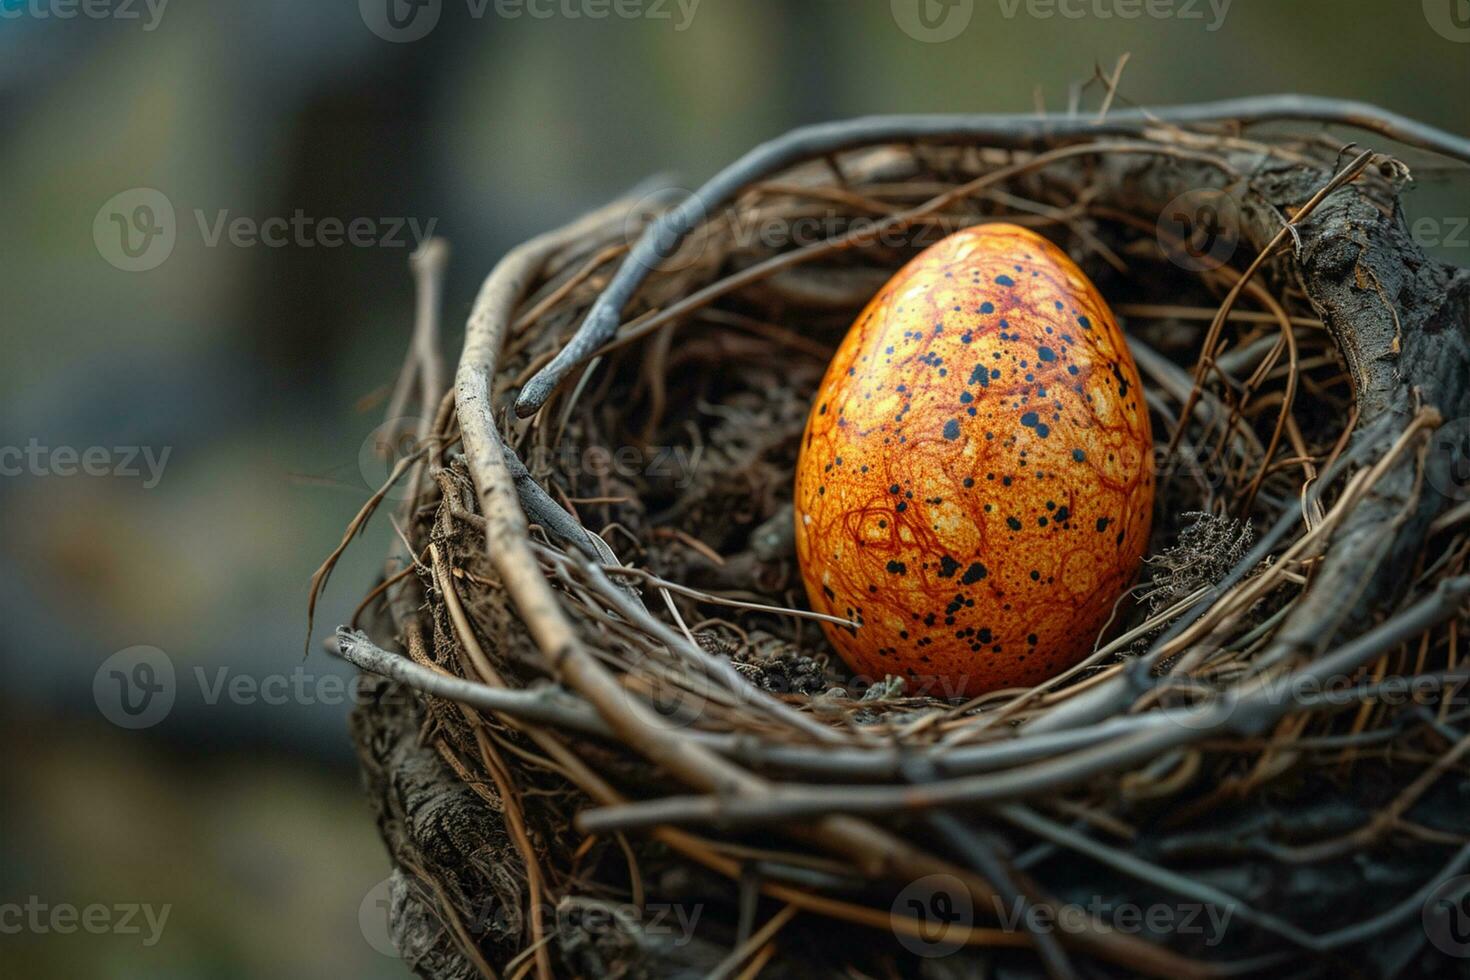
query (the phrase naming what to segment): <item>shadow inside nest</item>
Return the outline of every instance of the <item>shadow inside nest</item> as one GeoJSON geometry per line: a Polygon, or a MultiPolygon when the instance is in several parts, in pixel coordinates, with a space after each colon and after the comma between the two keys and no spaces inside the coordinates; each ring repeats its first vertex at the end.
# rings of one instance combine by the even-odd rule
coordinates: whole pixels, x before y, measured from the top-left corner
{"type": "MultiPolygon", "coordinates": [[[[854,283],[853,302],[801,309],[764,282],[702,311],[693,321],[612,353],[565,412],[555,448],[533,443],[522,451],[531,474],[581,524],[600,535],[624,562],[703,593],[787,609],[807,609],[795,555],[791,493],[800,440],[818,383],[837,344],[869,298],[862,290],[881,281],[941,232],[915,234],[909,246],[855,256],[850,264],[810,272],[854,283]]],[[[1224,292],[1221,282],[1179,269],[1168,251],[1127,225],[1100,226],[1091,246],[1054,229],[1116,308],[1141,366],[1156,439],[1152,464],[1159,479],[1151,542],[1139,583],[1120,603],[1098,647],[1122,634],[1133,637],[1113,654],[1072,678],[1074,683],[1144,649],[1161,628],[1139,629],[1145,621],[1221,580],[1262,532],[1298,502],[1303,470],[1277,465],[1254,486],[1291,375],[1312,394],[1293,398],[1292,437],[1312,458],[1330,457],[1351,415],[1352,391],[1342,358],[1308,305],[1287,295],[1280,301],[1305,327],[1295,365],[1285,363],[1278,325],[1261,316],[1244,316],[1203,389],[1203,408],[1173,448],[1170,441],[1208,323],[1224,292]],[[1123,275],[1091,249],[1129,257],[1133,267],[1123,275]]],[[[858,711],[857,721],[953,705],[946,699],[906,689],[901,677],[854,678],[811,619],[718,606],[676,592],[671,599],[703,650],[731,659],[754,684],[773,693],[819,697],[829,709],[858,711]]],[[[1254,626],[1290,599],[1279,594],[1253,609],[1241,625],[1254,626]]],[[[1000,210],[983,219],[1013,221],[1024,215],[1000,210]]],[[[1016,693],[998,692],[987,705],[1016,693]]]]}

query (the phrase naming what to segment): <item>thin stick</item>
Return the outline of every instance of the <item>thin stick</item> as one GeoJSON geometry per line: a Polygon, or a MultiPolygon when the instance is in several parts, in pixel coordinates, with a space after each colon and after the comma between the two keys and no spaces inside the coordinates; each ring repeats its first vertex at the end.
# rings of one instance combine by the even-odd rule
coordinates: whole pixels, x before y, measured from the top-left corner
{"type": "Polygon", "coordinates": [[[1007,115],[870,117],[800,128],[750,151],[648,227],[590,310],[574,339],[526,385],[516,402],[516,413],[524,417],[536,412],[568,372],[605,344],[615,333],[621,312],[645,277],[708,215],[729,201],[745,186],[800,162],[867,145],[902,142],[967,143],[1037,150],[1072,137],[1141,136],[1156,128],[1236,121],[1255,123],[1291,119],[1341,123],[1365,129],[1470,163],[1470,141],[1371,105],[1316,97],[1282,95],[1149,110],[1139,109],[1116,113],[1104,120],[1064,116],[1007,115]]]}
{"type": "Polygon", "coordinates": [[[800,910],[793,904],[787,904],[769,919],[744,942],[733,949],[729,955],[712,969],[706,976],[706,980],[722,980],[733,975],[745,961],[769,943],[800,910]]]}

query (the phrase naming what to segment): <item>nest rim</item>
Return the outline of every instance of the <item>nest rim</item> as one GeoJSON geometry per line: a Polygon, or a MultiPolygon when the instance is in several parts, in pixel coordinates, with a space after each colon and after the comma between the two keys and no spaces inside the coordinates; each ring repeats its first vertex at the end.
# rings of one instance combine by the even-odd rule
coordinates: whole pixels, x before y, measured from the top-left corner
{"type": "MultiPolygon", "coordinates": [[[[577,830],[606,839],[638,831],[713,868],[721,856],[690,842],[689,826],[737,836],[757,828],[840,857],[866,879],[899,882],[950,875],[975,899],[1014,896],[1045,907],[1047,895],[972,829],[953,825],[955,809],[983,806],[988,819],[1032,839],[1074,842],[1062,824],[1020,805],[1040,794],[1149,764],[1211,736],[1246,741],[1276,730],[1300,703],[1265,688],[1211,690],[1206,698],[1159,690],[1152,669],[1176,670],[1196,643],[1263,586],[1306,568],[1312,582],[1272,615],[1267,658],[1291,665],[1290,680],[1354,677],[1382,655],[1459,614],[1470,580],[1439,568],[1427,589],[1406,576],[1447,507],[1423,448],[1443,420],[1465,409],[1446,380],[1465,365],[1465,333],[1442,332],[1425,348],[1427,309],[1389,303],[1374,313],[1339,297],[1339,258],[1311,235],[1379,212],[1407,176],[1391,157],[1365,152],[1334,168],[1306,154],[1311,140],[1254,143],[1235,133],[1183,125],[1161,137],[1150,118],[1121,135],[1045,136],[1058,168],[1082,160],[1112,179],[1112,196],[1143,221],[1180,177],[1130,165],[1119,139],[1150,145],[1175,166],[1217,153],[1190,174],[1220,173],[1225,194],[1243,174],[1232,163],[1247,153],[1268,153],[1275,164],[1248,174],[1242,195],[1261,198],[1238,230],[1253,259],[1231,286],[1201,345],[1209,351],[1255,275],[1273,262],[1289,267],[1280,293],[1257,301],[1321,317],[1350,377],[1354,409],[1333,452],[1309,475],[1302,496],[1260,527],[1258,540],[1201,596],[1175,610],[1145,653],[1120,662],[1109,677],[1021,717],[1023,737],[935,750],[915,733],[878,743],[835,729],[797,699],[750,695],[759,723],[734,733],[701,733],[698,716],[684,728],[650,707],[649,690],[629,690],[565,606],[574,589],[596,597],[621,624],[591,620],[594,630],[636,629],[671,650],[692,635],[680,616],[662,621],[604,567],[621,564],[601,536],[588,532],[509,448],[551,424],[512,420],[509,395],[523,408],[550,366],[579,360],[559,338],[588,306],[584,332],[621,280],[597,291],[636,201],[621,201],[512,250],[485,282],[471,315],[452,391],[446,393],[421,353],[419,453],[395,472],[415,489],[402,513],[430,531],[441,521],[461,521],[483,537],[486,563],[528,638],[552,687],[517,682],[522,665],[498,658],[476,610],[467,608],[433,533],[414,537],[411,550],[430,559],[394,567],[401,589],[382,591],[405,658],[348,629],[338,634],[339,650],[351,660],[439,700],[429,714],[479,712],[553,760],[596,808],[577,813],[577,830]],[[636,802],[567,749],[566,732],[616,742],[640,767],[659,773],[636,802]],[[452,656],[435,655],[422,623],[446,618],[461,640],[452,656]],[[924,820],[943,846],[918,847],[894,833],[893,820],[924,820]],[[538,355],[502,367],[502,352],[529,354],[538,323],[549,331],[538,355]],[[1393,606],[1395,613],[1379,623],[1364,596],[1393,606]],[[1315,194],[1301,195],[1301,172],[1312,160],[1315,194]],[[456,442],[464,448],[459,472],[445,451],[456,442]],[[1275,198],[1287,198],[1296,212],[1287,220],[1275,198]],[[423,521],[426,502],[438,498],[438,513],[423,521]]],[[[1055,976],[1078,955],[1160,976],[1205,976],[1222,966],[1158,944],[1086,927],[1074,935],[1019,934],[1055,976]]],[[[698,261],[678,269],[651,263],[618,311],[651,282],[667,292],[618,344],[655,344],[694,304],[719,297],[720,277],[697,283],[698,261]]],[[[1367,264],[1375,278],[1413,281],[1432,266],[1412,252],[1396,211],[1375,224],[1367,264]]],[[[1257,920],[1269,956],[1327,956],[1315,937],[1257,920]]],[[[475,742],[509,817],[523,763],[475,742]]],[[[542,859],[524,826],[518,835],[530,894],[548,887],[536,869],[542,859]]],[[[981,948],[1016,945],[1018,934],[971,925],[964,942],[981,948]]],[[[443,255],[417,258],[422,300],[442,270],[443,255]]],[[[984,176],[1004,167],[985,153],[1023,154],[1007,147],[979,147],[971,164],[984,176]]],[[[874,139],[865,163],[881,174],[896,140],[874,139]]],[[[1467,303],[1467,276],[1444,271],[1444,296],[1467,303]]],[[[526,936],[540,973],[555,971],[533,924],[526,936]]],[[[677,207],[647,229],[634,251],[681,221],[677,207]]],[[[932,152],[962,171],[966,152],[940,140],[932,152]]],[[[736,683],[717,658],[707,656],[709,685],[736,683]]],[[[1204,388],[1196,383],[1183,400],[1179,418],[1190,419],[1204,388]]],[[[903,926],[890,912],[883,918],[896,935],[922,933],[922,923],[903,926]]],[[[845,148],[839,184],[863,169],[845,148]]],[[[420,337],[435,318],[432,298],[421,303],[420,337]]],[[[1284,439],[1282,421],[1274,428],[1268,464],[1284,439]]],[[[544,402],[560,439],[571,413],[549,413],[544,402]]],[[[1107,864],[1115,852],[1094,847],[1087,856],[1107,864]]],[[[675,701],[690,686],[674,679],[675,701]]],[[[837,710],[862,710],[858,698],[837,710]]]]}

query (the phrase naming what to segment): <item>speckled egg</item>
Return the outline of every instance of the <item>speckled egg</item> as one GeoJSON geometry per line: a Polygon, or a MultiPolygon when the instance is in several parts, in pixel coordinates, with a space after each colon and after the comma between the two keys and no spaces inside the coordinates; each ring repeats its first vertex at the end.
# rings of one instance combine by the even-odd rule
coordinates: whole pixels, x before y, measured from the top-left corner
{"type": "Polygon", "coordinates": [[[837,351],[816,395],[802,443],[795,484],[796,543],[800,566],[813,609],[854,621],[855,627],[823,625],[833,645],[856,675],[871,680],[903,675],[912,693],[957,697],[1037,684],[1090,653],[1117,600],[1135,577],[1149,534],[1154,489],[1149,421],[1137,370],[1113,315],[1096,288],[1062,250],[1033,232],[1009,224],[989,224],[954,233],[921,253],[894,276],[861,313],[837,351]]]}

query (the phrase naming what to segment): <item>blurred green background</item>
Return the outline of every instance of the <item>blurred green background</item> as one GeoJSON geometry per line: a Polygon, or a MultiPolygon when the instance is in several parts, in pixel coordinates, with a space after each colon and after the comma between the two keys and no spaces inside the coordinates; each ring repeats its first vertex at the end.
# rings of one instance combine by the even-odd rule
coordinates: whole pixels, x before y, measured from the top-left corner
{"type": "MultiPolygon", "coordinates": [[[[347,617],[381,565],[390,529],[379,523],[348,555],[328,590],[309,657],[302,661],[307,580],[371,490],[358,453],[376,426],[409,335],[413,231],[431,227],[453,245],[446,309],[452,347],[480,279],[503,250],[662,170],[693,184],[758,141],[805,122],[867,113],[1065,109],[1070,86],[1132,53],[1120,87],[1124,102],[1169,103],[1289,90],[1370,100],[1462,133],[1469,131],[1470,0],[1151,0],[490,0],[154,1],[0,0],[0,454],[0,621],[0,767],[0,971],[11,977],[401,977],[405,969],[383,946],[372,894],[388,864],[357,782],[337,664],[320,652],[320,638],[347,617]],[[174,669],[173,706],[141,728],[119,726],[109,658],[134,647],[120,675],[141,682],[137,659],[174,669]],[[268,244],[228,233],[235,218],[252,227],[298,215],[300,231],[268,244]],[[119,906],[169,908],[161,933],[121,929],[119,906]],[[332,221],[364,221],[371,243],[329,245],[332,221]],[[96,905],[99,928],[66,930],[65,910],[96,905]],[[87,474],[65,455],[101,446],[87,474]],[[174,212],[172,243],[155,236],[165,206],[174,212]]],[[[1470,265],[1470,176],[1448,167],[1422,169],[1407,205],[1440,257],[1470,265]]]]}

